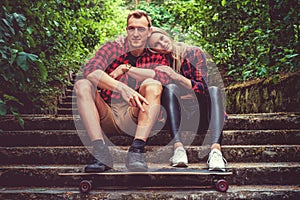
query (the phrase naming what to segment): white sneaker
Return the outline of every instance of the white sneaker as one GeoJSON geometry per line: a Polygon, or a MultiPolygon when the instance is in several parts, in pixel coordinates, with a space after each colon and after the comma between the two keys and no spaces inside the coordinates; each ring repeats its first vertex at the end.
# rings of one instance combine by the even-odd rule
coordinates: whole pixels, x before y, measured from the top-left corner
{"type": "Polygon", "coordinates": [[[226,171],[225,165],[227,165],[227,161],[223,157],[221,151],[217,149],[214,149],[210,152],[209,157],[207,163],[209,167],[209,170],[224,171],[226,171]]]}
{"type": "Polygon", "coordinates": [[[170,158],[171,164],[174,167],[187,167],[188,161],[186,152],[184,148],[183,147],[179,147],[174,150],[174,154],[172,158],[170,158]]]}

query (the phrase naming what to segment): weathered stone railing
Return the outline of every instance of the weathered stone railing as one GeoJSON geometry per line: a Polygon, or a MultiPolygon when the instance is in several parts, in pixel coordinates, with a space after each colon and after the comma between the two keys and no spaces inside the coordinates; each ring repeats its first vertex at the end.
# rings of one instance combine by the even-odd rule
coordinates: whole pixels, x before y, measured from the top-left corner
{"type": "Polygon", "coordinates": [[[273,78],[263,79],[246,82],[232,86],[226,88],[226,92],[227,104],[226,109],[228,113],[253,113],[286,112],[300,112],[300,71],[295,73],[290,73],[279,76],[277,81],[275,83],[273,78]]]}

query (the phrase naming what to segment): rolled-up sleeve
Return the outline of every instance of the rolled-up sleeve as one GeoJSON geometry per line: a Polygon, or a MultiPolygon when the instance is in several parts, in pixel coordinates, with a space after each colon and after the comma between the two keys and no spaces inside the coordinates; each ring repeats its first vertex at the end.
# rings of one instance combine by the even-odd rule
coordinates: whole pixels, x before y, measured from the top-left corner
{"type": "Polygon", "coordinates": [[[114,43],[109,42],[101,47],[96,53],[94,57],[90,59],[83,69],[83,74],[85,77],[94,71],[100,69],[104,71],[107,67],[110,61],[114,60],[115,59],[117,55],[116,52],[116,45],[114,45],[114,43]]]}
{"type": "Polygon", "coordinates": [[[157,66],[162,66],[169,67],[168,61],[165,55],[163,54],[156,54],[155,53],[156,57],[154,61],[154,65],[153,68],[155,72],[155,74],[154,79],[160,81],[162,85],[165,85],[169,83],[170,82],[170,78],[167,74],[156,69],[157,66]]]}
{"type": "Polygon", "coordinates": [[[203,94],[207,92],[207,86],[206,82],[207,72],[207,68],[205,55],[201,49],[196,47],[191,47],[188,51],[184,61],[182,64],[181,73],[183,75],[187,78],[191,80],[192,88],[195,92],[199,93],[203,93],[203,94]]]}

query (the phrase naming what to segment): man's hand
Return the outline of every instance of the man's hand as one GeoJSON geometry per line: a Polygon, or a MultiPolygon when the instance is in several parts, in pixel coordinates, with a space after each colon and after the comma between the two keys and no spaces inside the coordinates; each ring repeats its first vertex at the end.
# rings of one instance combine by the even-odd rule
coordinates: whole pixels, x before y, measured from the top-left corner
{"type": "Polygon", "coordinates": [[[142,95],[131,88],[125,85],[125,84],[123,85],[122,85],[120,89],[120,93],[125,101],[129,103],[129,105],[133,107],[137,107],[143,112],[145,111],[142,104],[144,103],[148,105],[149,104],[147,100],[142,95]]]}
{"type": "Polygon", "coordinates": [[[116,79],[120,76],[124,74],[124,70],[127,68],[127,64],[122,64],[120,65],[113,71],[109,74],[112,78],[116,79]]]}
{"type": "Polygon", "coordinates": [[[158,70],[165,73],[172,79],[176,81],[176,80],[180,80],[181,76],[181,75],[174,71],[171,67],[162,66],[158,66],[157,65],[156,70],[158,70]]]}

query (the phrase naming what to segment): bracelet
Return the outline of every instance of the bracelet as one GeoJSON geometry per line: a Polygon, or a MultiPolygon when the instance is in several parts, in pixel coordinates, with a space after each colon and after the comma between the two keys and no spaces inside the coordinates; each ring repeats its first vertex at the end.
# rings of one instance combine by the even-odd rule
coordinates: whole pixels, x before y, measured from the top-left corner
{"type": "Polygon", "coordinates": [[[126,64],[126,68],[122,70],[124,72],[122,73],[127,73],[131,68],[132,66],[130,64],[126,64]]]}

